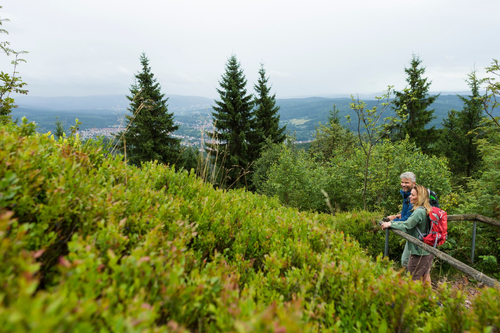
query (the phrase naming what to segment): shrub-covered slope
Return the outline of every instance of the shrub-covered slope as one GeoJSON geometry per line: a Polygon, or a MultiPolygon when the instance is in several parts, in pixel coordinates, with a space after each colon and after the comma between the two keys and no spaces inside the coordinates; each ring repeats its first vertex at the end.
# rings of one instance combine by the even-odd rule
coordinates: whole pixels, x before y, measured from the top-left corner
{"type": "MultiPolygon", "coordinates": [[[[0,331],[15,332],[31,331],[42,332],[158,332],[169,331],[216,332],[399,331],[454,332],[466,329],[478,332],[494,325],[500,328],[500,292],[495,289],[486,289],[476,301],[474,310],[465,310],[460,292],[452,295],[446,288],[436,295],[409,280],[402,272],[392,270],[389,260],[371,260],[355,241],[335,229],[342,219],[281,207],[277,201],[242,191],[219,191],[186,172],[178,173],[166,166],[148,163],[140,169],[124,165],[119,157],[108,156],[96,144],[83,144],[73,138],[57,141],[48,135],[38,135],[28,124],[0,126],[0,326],[0,331]]],[[[355,213],[344,218],[361,218],[355,213]]],[[[362,215],[363,219],[374,219],[369,215],[362,215]]]]}

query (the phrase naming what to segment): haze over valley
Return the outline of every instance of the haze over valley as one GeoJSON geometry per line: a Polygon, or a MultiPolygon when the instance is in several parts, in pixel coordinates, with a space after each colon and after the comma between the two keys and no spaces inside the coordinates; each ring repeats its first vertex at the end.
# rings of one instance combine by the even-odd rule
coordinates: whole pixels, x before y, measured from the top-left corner
{"type": "MultiPolygon", "coordinates": [[[[126,109],[130,103],[125,95],[107,95],[71,97],[67,96],[57,97],[40,97],[27,95],[15,97],[19,108],[13,110],[12,115],[14,119],[20,119],[24,116],[38,125],[40,132],[54,132],[57,119],[62,122],[66,131],[74,124],[76,118],[81,122],[80,129],[84,137],[109,134],[109,130],[100,130],[120,127],[126,124],[124,116],[131,113],[126,109]]],[[[351,98],[346,95],[335,97],[316,97],[281,99],[277,99],[277,103],[280,107],[279,113],[281,126],[287,124],[287,130],[291,135],[295,135],[297,141],[312,141],[316,126],[326,122],[334,104],[339,111],[339,115],[343,124],[354,130],[353,126],[346,123],[345,115],[355,116],[349,108],[351,98]]],[[[209,129],[211,125],[211,113],[214,100],[206,97],[194,96],[170,95],[167,102],[169,111],[173,113],[176,121],[180,126],[179,130],[173,133],[183,139],[184,144],[194,144],[199,143],[203,132],[209,129]]],[[[434,109],[435,119],[431,122],[431,126],[441,127],[442,119],[447,117],[448,111],[452,109],[461,110],[463,104],[456,94],[467,96],[468,92],[446,92],[441,94],[435,103],[430,107],[434,109]]],[[[358,95],[370,106],[374,106],[376,102],[373,95],[358,95]]]]}

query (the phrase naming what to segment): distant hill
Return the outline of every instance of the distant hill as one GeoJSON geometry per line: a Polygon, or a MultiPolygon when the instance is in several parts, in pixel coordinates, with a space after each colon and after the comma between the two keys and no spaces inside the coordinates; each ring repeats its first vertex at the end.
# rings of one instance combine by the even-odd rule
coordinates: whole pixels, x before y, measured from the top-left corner
{"type": "MultiPolygon", "coordinates": [[[[28,109],[42,109],[71,111],[72,110],[126,110],[130,102],[125,95],[108,95],[88,96],[70,97],[66,96],[60,97],[49,97],[25,96],[23,95],[16,97],[16,102],[21,108],[28,109]]],[[[213,103],[212,99],[196,96],[188,96],[172,95],[168,96],[168,103],[169,111],[176,113],[181,113],[197,109],[210,108],[213,103]]]]}
{"type": "MultiPolygon", "coordinates": [[[[14,119],[25,116],[31,121],[35,121],[39,126],[39,132],[55,131],[56,116],[64,123],[66,128],[73,124],[76,117],[82,122],[81,129],[108,127],[119,123],[128,112],[126,109],[130,103],[123,95],[104,95],[102,96],[67,97],[46,97],[16,96],[16,103],[20,106],[12,112],[14,119]]],[[[342,124],[346,124],[345,116],[353,113],[349,108],[350,98],[338,98],[310,97],[308,98],[278,99],[277,103],[280,108],[280,120],[283,125],[287,124],[287,129],[291,134],[295,133],[297,140],[302,141],[311,140],[319,123],[326,123],[330,112],[335,104],[339,112],[342,124]]],[[[199,129],[200,119],[209,119],[214,101],[204,97],[171,95],[168,100],[169,110],[174,113],[176,122],[182,123],[178,134],[182,135],[187,134],[191,136],[202,135],[199,129]]],[[[432,106],[435,111],[436,118],[431,122],[431,126],[441,127],[442,120],[447,117],[447,113],[452,109],[461,110],[463,106],[462,101],[455,95],[441,95],[432,106]]],[[[373,99],[364,99],[370,109],[378,102],[373,99]]],[[[384,116],[392,116],[393,112],[389,112],[384,116]]],[[[355,129],[352,123],[351,129],[355,129]]]]}
{"type": "MultiPolygon", "coordinates": [[[[339,111],[339,115],[341,119],[341,123],[355,130],[354,123],[351,125],[347,125],[345,116],[349,114],[355,116],[348,106],[351,102],[351,98],[333,98],[311,97],[312,98],[292,99],[280,99],[276,101],[280,108],[280,119],[283,124],[287,124],[287,129],[292,133],[296,133],[297,139],[301,141],[311,139],[319,122],[326,123],[330,112],[333,108],[334,104],[339,111]]],[[[430,124],[430,126],[441,127],[442,120],[447,117],[448,113],[451,109],[460,110],[463,108],[463,104],[457,95],[441,95],[431,107],[434,111],[435,118],[430,124]]],[[[377,100],[365,100],[369,109],[377,104],[377,100]]],[[[392,116],[395,113],[388,111],[384,117],[392,116]]]]}

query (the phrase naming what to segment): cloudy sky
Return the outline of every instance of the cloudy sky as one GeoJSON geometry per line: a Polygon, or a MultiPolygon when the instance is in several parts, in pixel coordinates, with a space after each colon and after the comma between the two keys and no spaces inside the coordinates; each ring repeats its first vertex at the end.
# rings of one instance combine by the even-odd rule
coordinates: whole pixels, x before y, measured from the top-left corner
{"type": "MultiPolygon", "coordinates": [[[[256,82],[259,66],[263,63],[278,98],[378,93],[393,84],[397,90],[405,87],[405,69],[414,54],[418,54],[426,68],[426,74],[432,81],[431,91],[467,91],[466,76],[475,67],[481,77],[493,58],[500,59],[500,0],[307,0],[141,0],[3,0],[1,4],[0,17],[11,19],[1,27],[9,31],[9,35],[1,34],[2,39],[10,41],[12,49],[30,51],[24,56],[26,60],[18,69],[32,96],[74,96],[116,94],[127,94],[137,72],[140,68],[139,56],[143,51],[150,59],[150,64],[166,95],[192,95],[217,98],[216,88],[229,56],[235,53],[251,86],[256,82]]],[[[9,59],[2,54],[0,65],[2,71],[10,71],[9,59]]]]}

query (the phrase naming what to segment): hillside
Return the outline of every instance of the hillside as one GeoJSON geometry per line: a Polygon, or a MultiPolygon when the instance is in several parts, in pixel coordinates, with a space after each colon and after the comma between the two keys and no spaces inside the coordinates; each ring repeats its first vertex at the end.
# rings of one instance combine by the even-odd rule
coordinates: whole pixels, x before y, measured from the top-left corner
{"type": "Polygon", "coordinates": [[[125,165],[119,156],[108,155],[98,144],[91,141],[83,143],[74,138],[57,141],[47,135],[37,134],[27,122],[19,127],[12,124],[0,126],[0,255],[3,260],[0,271],[0,327],[7,332],[94,332],[207,332],[219,332],[418,331],[462,331],[481,332],[500,328],[500,289],[485,288],[470,311],[463,307],[464,297],[444,285],[435,292],[410,281],[403,271],[394,271],[389,261],[381,258],[371,259],[354,239],[336,230],[338,224],[351,223],[364,226],[373,233],[376,214],[354,212],[335,216],[300,211],[283,207],[275,200],[240,190],[230,191],[215,190],[192,174],[177,172],[166,166],[147,162],[141,169],[125,165]]]}
{"type": "MultiPolygon", "coordinates": [[[[324,98],[314,97],[312,98],[277,100],[280,107],[280,119],[283,124],[286,124],[288,129],[291,133],[296,132],[298,140],[311,140],[317,126],[319,122],[326,123],[330,110],[333,110],[333,104],[339,111],[339,115],[341,119],[341,123],[350,128],[354,131],[356,126],[347,124],[345,117],[350,114],[354,118],[354,113],[350,110],[349,105],[351,102],[351,98],[324,98]]],[[[448,117],[448,111],[453,109],[457,110],[461,110],[463,106],[462,101],[455,95],[441,95],[431,107],[434,111],[435,118],[429,125],[437,128],[441,128],[442,120],[448,117]]],[[[378,103],[373,99],[366,99],[367,108],[371,108],[378,103]]],[[[384,117],[393,116],[394,112],[388,112],[384,117]]]]}
{"type": "MultiPolygon", "coordinates": [[[[65,129],[74,124],[76,117],[83,124],[79,127],[83,130],[94,128],[110,127],[124,122],[123,116],[129,113],[126,109],[129,101],[124,96],[118,95],[110,95],[106,96],[64,97],[43,98],[39,97],[23,96],[17,100],[20,108],[12,110],[13,119],[25,117],[38,124],[40,132],[55,131],[56,116],[65,124],[65,129]]],[[[312,98],[278,99],[276,104],[281,107],[279,112],[282,125],[286,125],[289,133],[295,134],[298,141],[306,141],[311,140],[319,123],[325,123],[334,104],[339,111],[342,123],[346,124],[345,116],[352,113],[349,108],[350,98],[333,98],[311,97],[312,98]]],[[[176,121],[180,123],[179,135],[188,135],[197,138],[201,137],[201,125],[206,123],[210,118],[210,112],[213,100],[202,97],[172,95],[168,99],[169,111],[174,113],[176,121]]],[[[441,127],[442,120],[447,117],[448,111],[452,109],[461,110],[463,103],[456,95],[441,95],[433,105],[436,118],[431,122],[431,126],[441,127]]],[[[370,108],[377,102],[373,99],[366,99],[367,104],[370,108]]]]}

